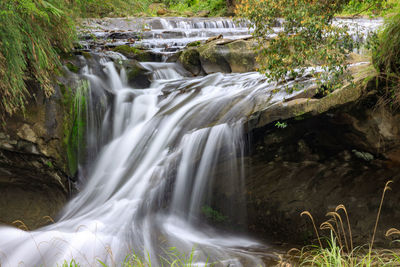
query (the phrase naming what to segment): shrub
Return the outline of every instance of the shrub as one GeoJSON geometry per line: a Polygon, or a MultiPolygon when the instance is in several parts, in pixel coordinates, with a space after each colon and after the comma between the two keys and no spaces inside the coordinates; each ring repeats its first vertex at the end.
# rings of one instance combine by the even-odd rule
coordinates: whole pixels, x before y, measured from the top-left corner
{"type": "Polygon", "coordinates": [[[396,74],[400,74],[400,14],[396,14],[388,19],[385,23],[385,26],[378,36],[378,42],[373,51],[373,61],[374,65],[380,72],[389,74],[390,73],[396,74]]]}
{"type": "Polygon", "coordinates": [[[74,33],[73,24],[71,20],[64,12],[63,0],[2,0],[0,4],[0,107],[0,115],[14,114],[17,110],[24,109],[26,99],[29,94],[29,89],[25,83],[29,80],[34,80],[38,82],[41,88],[47,96],[51,95],[53,91],[51,78],[60,65],[59,57],[59,53],[65,52],[72,47],[72,42],[74,39],[74,33]]]}

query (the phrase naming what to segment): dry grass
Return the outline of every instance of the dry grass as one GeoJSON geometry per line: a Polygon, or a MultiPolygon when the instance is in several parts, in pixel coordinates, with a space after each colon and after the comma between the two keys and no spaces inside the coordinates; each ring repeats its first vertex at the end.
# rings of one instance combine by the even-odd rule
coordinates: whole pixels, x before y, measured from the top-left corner
{"type": "MultiPolygon", "coordinates": [[[[313,217],[310,212],[306,211],[302,212],[301,216],[305,215],[309,217],[311,221],[318,240],[319,246],[312,245],[303,247],[301,250],[297,249],[290,249],[281,259],[279,266],[344,266],[348,267],[367,266],[400,266],[400,254],[390,250],[374,249],[374,243],[382,209],[382,207],[387,191],[391,190],[390,185],[393,181],[388,181],[385,186],[382,193],[374,227],[372,233],[372,237],[369,243],[363,246],[353,248],[353,239],[349,217],[346,207],[342,204],[336,206],[335,210],[327,213],[326,216],[330,218],[320,225],[319,230],[330,230],[330,236],[321,238],[313,217]],[[345,221],[342,216],[339,212],[344,213],[345,221]]],[[[395,235],[400,236],[400,230],[391,227],[386,233],[387,237],[395,235]]]]}

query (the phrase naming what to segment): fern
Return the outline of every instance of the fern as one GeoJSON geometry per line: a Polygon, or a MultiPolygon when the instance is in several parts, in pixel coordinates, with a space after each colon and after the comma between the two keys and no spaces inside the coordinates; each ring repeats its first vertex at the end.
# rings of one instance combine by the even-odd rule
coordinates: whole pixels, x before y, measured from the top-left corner
{"type": "Polygon", "coordinates": [[[60,66],[59,53],[67,51],[72,48],[72,43],[75,33],[72,20],[64,12],[63,0],[2,0],[0,4],[0,98],[0,115],[11,114],[24,109],[29,92],[27,85],[27,81],[34,80],[40,84],[41,89],[45,92],[46,96],[50,96],[53,91],[52,82],[52,78],[60,66]]]}

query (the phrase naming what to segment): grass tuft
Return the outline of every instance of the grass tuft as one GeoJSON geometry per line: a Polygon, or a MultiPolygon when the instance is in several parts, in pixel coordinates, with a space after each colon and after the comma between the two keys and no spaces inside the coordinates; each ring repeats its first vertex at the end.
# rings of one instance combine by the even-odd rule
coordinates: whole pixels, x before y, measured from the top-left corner
{"type": "MultiPolygon", "coordinates": [[[[280,266],[293,266],[291,264],[303,266],[347,266],[351,267],[366,266],[396,266],[400,265],[400,257],[398,253],[390,250],[384,250],[374,249],[373,247],[381,212],[386,193],[391,189],[390,184],[394,182],[390,180],[386,183],[382,193],[375,223],[372,234],[372,237],[369,243],[363,246],[353,248],[353,240],[348,213],[346,207],[342,204],[336,206],[335,211],[328,212],[326,216],[331,217],[320,225],[320,230],[329,230],[330,236],[328,237],[324,236],[323,239],[327,245],[323,248],[320,236],[316,227],[312,215],[307,211],[302,212],[300,216],[307,215],[311,220],[319,242],[319,246],[305,246],[300,250],[296,249],[292,249],[286,253],[286,256],[281,257],[280,266]],[[344,222],[338,211],[343,211],[346,217],[347,233],[345,229],[344,222]]],[[[388,237],[394,235],[400,235],[400,230],[395,228],[391,228],[384,234],[388,237]]]]}

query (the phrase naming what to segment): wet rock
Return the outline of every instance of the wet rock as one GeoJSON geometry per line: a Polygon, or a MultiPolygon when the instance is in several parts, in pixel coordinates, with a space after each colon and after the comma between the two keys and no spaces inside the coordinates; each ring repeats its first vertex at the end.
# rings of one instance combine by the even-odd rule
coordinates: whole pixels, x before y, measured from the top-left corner
{"type": "Polygon", "coordinates": [[[210,74],[219,72],[226,73],[231,73],[231,68],[229,64],[226,59],[226,49],[222,46],[217,46],[211,42],[211,43],[205,45],[198,48],[200,56],[200,60],[202,68],[204,69],[205,73],[210,74]]]}
{"type": "Polygon", "coordinates": [[[66,201],[69,194],[69,186],[67,176],[67,169],[66,148],[63,141],[65,137],[64,120],[68,117],[69,107],[66,100],[61,100],[62,95],[59,87],[55,86],[55,93],[49,98],[44,96],[38,85],[30,80],[28,87],[33,97],[27,100],[25,114],[17,113],[10,117],[5,117],[5,127],[0,130],[0,223],[12,224],[18,220],[22,222],[15,226],[23,225],[24,229],[33,229],[50,223],[46,216],[54,218],[66,201]]]}
{"type": "Polygon", "coordinates": [[[200,55],[197,49],[188,49],[184,51],[183,51],[179,58],[179,62],[181,63],[183,67],[194,75],[196,76],[202,73],[202,68],[200,59],[200,55]]]}
{"type": "Polygon", "coordinates": [[[298,95],[294,98],[289,98],[282,102],[279,102],[272,106],[265,105],[269,102],[269,97],[262,95],[254,101],[258,104],[249,117],[249,127],[257,128],[262,127],[274,121],[290,119],[299,116],[315,116],[344,105],[352,103],[359,100],[365,92],[365,88],[373,88],[375,85],[370,81],[367,86],[364,82],[366,78],[374,76],[376,74],[373,69],[369,68],[370,64],[365,64],[349,69],[351,71],[360,73],[355,77],[354,82],[356,86],[349,84],[344,85],[343,87],[320,99],[312,98],[318,88],[314,87],[311,87],[301,94],[298,95]],[[265,110],[264,106],[269,106],[265,110]]]}
{"type": "Polygon", "coordinates": [[[23,124],[21,128],[18,129],[17,135],[21,138],[25,140],[29,141],[33,143],[36,143],[38,138],[34,131],[31,128],[28,124],[23,124]]]}
{"type": "Polygon", "coordinates": [[[252,142],[249,151],[244,160],[246,164],[246,196],[247,201],[249,230],[258,236],[263,235],[267,238],[301,244],[310,242],[315,237],[312,226],[308,218],[300,217],[302,211],[310,211],[318,225],[329,219],[325,214],[340,204],[345,205],[349,214],[353,233],[353,239],[356,244],[364,244],[369,241],[373,230],[383,188],[389,179],[394,181],[393,190],[386,195],[376,238],[378,244],[388,245],[389,241],[383,236],[386,230],[397,225],[400,218],[398,207],[400,199],[400,113],[386,106],[379,105],[380,94],[375,90],[375,80],[373,79],[365,86],[360,80],[357,87],[344,87],[335,94],[319,99],[285,103],[276,109],[266,110],[265,121],[258,126],[250,129],[248,133],[252,142]],[[274,125],[277,120],[288,124],[284,129],[274,125]],[[299,119],[297,111],[304,111],[299,119]]]}
{"type": "Polygon", "coordinates": [[[140,38],[140,34],[135,32],[115,32],[107,35],[105,39],[118,40],[120,40],[135,39],[135,40],[140,38]]]}
{"type": "Polygon", "coordinates": [[[162,60],[162,55],[149,50],[144,50],[134,47],[127,45],[120,45],[122,46],[117,46],[112,49],[115,53],[116,52],[120,53],[129,59],[134,59],[138,61],[145,62],[150,62],[148,61],[155,62],[161,62],[162,60]]]}
{"type": "Polygon", "coordinates": [[[223,35],[221,34],[216,36],[211,37],[206,40],[206,43],[209,43],[216,40],[224,38],[223,37],[223,35]]]}
{"type": "Polygon", "coordinates": [[[199,69],[203,69],[206,74],[210,74],[218,72],[227,73],[235,72],[239,73],[255,71],[258,66],[256,60],[256,56],[253,48],[255,44],[253,40],[237,40],[223,39],[221,34],[220,36],[211,37],[203,45],[200,41],[187,46],[186,50],[183,51],[182,55],[185,55],[185,58],[181,58],[181,62],[187,61],[189,59],[193,59],[191,64],[184,64],[185,69],[187,67],[190,72],[197,73],[199,69]],[[194,55],[197,59],[197,54],[199,54],[199,61],[194,59],[194,55]],[[195,67],[194,64],[200,64],[195,67]]]}
{"type": "Polygon", "coordinates": [[[252,42],[241,40],[239,40],[226,44],[228,51],[226,59],[230,66],[232,71],[238,73],[255,71],[257,67],[254,48],[254,44],[252,42]]]}
{"type": "MultiPolygon", "coordinates": [[[[252,153],[247,157],[246,180],[249,229],[256,234],[264,233],[265,237],[275,237],[277,240],[302,243],[314,238],[312,226],[308,220],[300,217],[300,213],[306,210],[310,211],[318,225],[329,218],[324,215],[340,204],[344,204],[349,214],[352,227],[354,241],[359,244],[367,243],[374,226],[381,193],[387,180],[395,179],[395,187],[384,203],[384,209],[377,236],[378,242],[385,242],[384,232],[399,221],[400,213],[396,207],[400,198],[398,193],[400,189],[400,163],[387,158],[387,153],[399,151],[400,141],[388,143],[378,149],[374,148],[379,141],[379,134],[372,134],[377,128],[376,124],[370,122],[372,113],[354,105],[348,105],[335,110],[334,118],[323,114],[298,121],[289,119],[287,128],[279,129],[272,124],[251,132],[254,143],[252,153]],[[346,119],[343,114],[354,116],[361,124],[369,125],[370,131],[360,132],[354,124],[346,119]]],[[[396,115],[396,122],[400,123],[400,116],[396,115]]]]}
{"type": "Polygon", "coordinates": [[[125,66],[128,82],[128,84],[134,88],[142,89],[143,88],[147,88],[149,87],[151,83],[150,79],[151,75],[151,72],[140,64],[139,62],[132,60],[124,62],[124,68],[125,66]]]}

